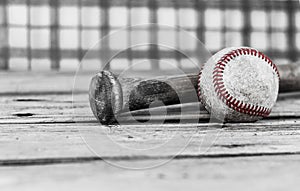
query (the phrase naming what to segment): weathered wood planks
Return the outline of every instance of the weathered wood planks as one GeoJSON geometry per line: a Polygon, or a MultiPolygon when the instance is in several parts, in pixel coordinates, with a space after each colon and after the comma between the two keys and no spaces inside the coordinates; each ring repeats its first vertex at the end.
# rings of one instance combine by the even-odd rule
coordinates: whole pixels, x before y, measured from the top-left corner
{"type": "Polygon", "coordinates": [[[19,159],[26,160],[37,159],[42,158],[42,159],[71,158],[82,157],[97,157],[97,155],[89,150],[88,145],[85,141],[90,144],[91,148],[95,149],[101,157],[107,157],[111,160],[130,156],[133,158],[162,157],[170,157],[183,149],[179,155],[190,157],[234,155],[234,156],[276,154],[300,153],[300,122],[293,120],[287,120],[280,122],[276,120],[269,120],[271,121],[255,124],[226,124],[224,128],[219,128],[214,123],[209,126],[206,124],[192,124],[178,125],[174,124],[156,125],[125,125],[117,127],[110,127],[101,126],[97,123],[51,124],[14,124],[0,125],[1,148],[0,160],[0,164],[9,164],[9,160],[19,159]],[[153,150],[148,152],[140,151],[134,149],[143,149],[152,148],[163,144],[169,144],[167,148],[153,150]],[[124,149],[123,147],[132,148],[130,149],[124,149]]]}
{"type": "MultiPolygon", "coordinates": [[[[0,124],[15,123],[51,123],[58,122],[60,123],[65,122],[69,123],[76,122],[87,122],[96,121],[96,119],[93,115],[89,105],[87,93],[76,93],[72,95],[71,93],[61,94],[51,94],[45,93],[40,95],[0,95],[0,124]]],[[[275,119],[284,118],[295,118],[300,117],[300,100],[297,94],[291,97],[281,95],[280,99],[277,102],[269,118],[275,119]]],[[[193,119],[193,121],[199,118],[203,121],[208,121],[209,117],[210,117],[205,109],[200,105],[201,111],[190,110],[195,107],[188,108],[196,103],[190,103],[192,104],[174,105],[167,107],[171,114],[165,118],[175,120],[180,118],[183,119],[193,119]],[[185,108],[183,113],[180,113],[180,108],[185,108]]],[[[166,109],[166,108],[163,107],[159,108],[151,108],[150,112],[153,120],[160,120],[166,116],[162,115],[166,109]]],[[[136,116],[136,119],[140,119],[149,118],[149,110],[142,110],[131,113],[136,116]]],[[[125,121],[129,120],[130,113],[126,113],[120,116],[125,121]]]]}
{"type": "MultiPolygon", "coordinates": [[[[210,117],[204,109],[197,113],[189,110],[189,105],[184,105],[186,112],[182,117],[189,118],[202,118],[199,123],[176,124],[176,120],[180,117],[179,106],[175,105],[167,107],[172,113],[168,117],[175,120],[165,124],[137,124],[125,119],[128,114],[123,115],[125,124],[118,126],[101,126],[95,119],[89,106],[86,86],[78,87],[72,97],[73,75],[54,74],[40,75],[36,74],[32,76],[12,73],[5,73],[0,79],[0,190],[71,190],[118,190],[126,188],[132,190],[181,190],[185,189],[194,190],[208,189],[215,190],[244,190],[289,189],[298,187],[300,148],[300,94],[288,95],[281,95],[270,117],[255,123],[229,123],[221,125],[216,123],[208,123],[210,117]],[[130,168],[141,168],[166,162],[170,162],[156,168],[140,171],[131,171],[118,168],[109,164],[117,165],[130,168]],[[160,150],[160,146],[165,144],[168,146],[160,150]],[[156,148],[149,151],[146,148],[156,148]]],[[[164,108],[151,108],[152,118],[159,121],[164,108]]],[[[144,117],[150,110],[142,110],[135,113],[139,117],[144,117]]],[[[78,78],[88,79],[86,75],[78,78]]],[[[82,80],[83,85],[89,80],[82,80]]]]}
{"type": "MultiPolygon", "coordinates": [[[[129,171],[131,170],[117,168],[102,161],[91,162],[87,163],[50,165],[48,166],[2,167],[0,173],[0,189],[5,191],[10,190],[18,191],[19,190],[42,190],[46,191],[59,190],[71,190],[75,191],[88,190],[92,191],[97,190],[178,190],[213,190],[217,191],[222,190],[226,191],[237,190],[255,190],[259,191],[272,190],[298,190],[299,185],[300,168],[299,164],[300,156],[276,156],[268,157],[264,156],[262,157],[214,158],[192,159],[174,160],[160,167],[143,170],[129,171]]],[[[149,161],[133,161],[130,163],[137,163],[141,165],[149,161]]]]}

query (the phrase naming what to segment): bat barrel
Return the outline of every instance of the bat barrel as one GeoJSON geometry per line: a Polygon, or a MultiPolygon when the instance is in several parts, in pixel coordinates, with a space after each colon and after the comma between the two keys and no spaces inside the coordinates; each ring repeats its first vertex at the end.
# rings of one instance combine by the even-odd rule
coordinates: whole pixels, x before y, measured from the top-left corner
{"type": "Polygon", "coordinates": [[[156,106],[155,104],[165,105],[169,105],[199,101],[198,100],[196,89],[197,85],[197,80],[195,75],[186,76],[188,75],[164,77],[154,79],[126,78],[118,77],[109,71],[101,71],[93,77],[90,84],[89,95],[90,106],[96,118],[103,124],[113,124],[117,123],[117,118],[120,113],[134,111],[134,110],[145,109],[156,106]]]}
{"type": "Polygon", "coordinates": [[[91,79],[89,90],[89,98],[90,106],[94,115],[101,123],[106,124],[114,123],[116,121],[115,116],[121,111],[123,102],[123,96],[122,89],[121,85],[114,74],[109,71],[101,71],[91,79]]]}

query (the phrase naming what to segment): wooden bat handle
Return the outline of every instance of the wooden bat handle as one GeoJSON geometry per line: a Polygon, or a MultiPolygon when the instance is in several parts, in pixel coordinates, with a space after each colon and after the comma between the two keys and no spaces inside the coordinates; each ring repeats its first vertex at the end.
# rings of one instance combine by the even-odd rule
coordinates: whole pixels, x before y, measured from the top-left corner
{"type": "Polygon", "coordinates": [[[284,65],[279,65],[278,67],[280,75],[279,90],[280,93],[300,91],[300,64],[298,61],[298,64],[296,63],[284,65]]]}
{"type": "MultiPolygon", "coordinates": [[[[198,74],[193,74],[178,76],[172,76],[146,80],[139,78],[119,78],[110,71],[101,71],[91,79],[89,93],[89,99],[91,108],[96,118],[103,124],[113,124],[117,122],[116,117],[122,112],[130,111],[149,108],[150,105],[157,101],[161,102],[165,105],[179,104],[180,103],[195,102],[198,98],[196,97],[197,93],[198,74]]],[[[278,68],[281,76],[280,83],[280,93],[287,92],[300,91],[300,65],[294,64],[287,65],[279,65],[278,68]]]]}

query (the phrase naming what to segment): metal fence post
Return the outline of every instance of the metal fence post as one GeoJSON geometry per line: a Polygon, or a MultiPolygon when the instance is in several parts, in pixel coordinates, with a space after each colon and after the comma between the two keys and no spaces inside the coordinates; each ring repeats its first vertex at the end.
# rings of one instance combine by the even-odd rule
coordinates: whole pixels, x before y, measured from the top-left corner
{"type": "Polygon", "coordinates": [[[286,3],[286,12],[288,16],[288,27],[287,31],[288,45],[288,51],[287,55],[290,60],[294,62],[298,60],[297,48],[296,43],[296,21],[295,16],[297,5],[299,8],[299,6],[298,2],[294,3],[296,2],[292,0],[287,0],[286,3]]]}
{"type": "Polygon", "coordinates": [[[8,65],[9,57],[8,40],[9,36],[8,31],[8,25],[7,6],[7,0],[3,0],[1,1],[0,2],[0,17],[2,17],[0,25],[0,70],[8,70],[9,68],[9,63],[8,65]]]}
{"type": "Polygon", "coordinates": [[[249,0],[244,0],[242,4],[242,9],[244,17],[244,26],[242,30],[243,41],[243,45],[246,46],[251,46],[251,14],[251,9],[249,0]]]}
{"type": "MultiPolygon", "coordinates": [[[[149,55],[150,59],[157,60],[159,59],[159,48],[157,44],[158,42],[158,32],[159,28],[156,26],[151,26],[150,31],[150,42],[151,44],[149,48],[149,55]]],[[[158,9],[158,8],[156,0],[151,0],[148,2],[148,6],[150,10],[150,23],[158,23],[157,13],[158,9]]],[[[159,67],[158,62],[155,62],[151,64],[152,70],[159,70],[159,67]]]]}
{"type": "Polygon", "coordinates": [[[49,0],[50,7],[51,9],[50,16],[51,20],[50,31],[50,51],[51,69],[54,70],[59,70],[60,66],[60,60],[59,43],[59,0],[49,0]]]}

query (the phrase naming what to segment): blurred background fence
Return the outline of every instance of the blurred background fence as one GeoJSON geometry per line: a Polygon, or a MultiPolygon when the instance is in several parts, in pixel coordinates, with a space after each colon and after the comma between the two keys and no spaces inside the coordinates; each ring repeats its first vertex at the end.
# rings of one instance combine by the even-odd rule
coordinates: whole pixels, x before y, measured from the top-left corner
{"type": "MultiPolygon", "coordinates": [[[[75,70],[86,51],[104,36],[123,27],[141,24],[154,23],[172,26],[179,26],[202,41],[209,50],[213,53],[224,47],[233,46],[251,46],[264,52],[278,63],[294,62],[300,58],[300,11],[299,0],[59,0],[0,0],[0,69],[5,70],[21,70],[25,71],[32,70],[75,70]]],[[[134,31],[128,30],[125,36],[120,37],[117,42],[109,41],[104,46],[112,50],[122,50],[123,46],[118,45],[126,43],[130,44],[134,37],[138,37],[151,39],[158,43],[163,39],[168,38],[175,43],[181,38],[178,33],[162,29],[155,32],[148,30],[134,31]]],[[[150,46],[146,48],[134,50],[129,54],[121,54],[116,65],[128,64],[136,57],[140,59],[154,59],[166,58],[175,59],[177,64],[184,65],[183,58],[167,49],[162,49],[158,46],[150,46]]],[[[98,69],[101,64],[101,55],[106,54],[99,49],[99,57],[83,69],[90,70],[98,69]]],[[[196,42],[188,42],[182,48],[188,51],[197,51],[196,42]]],[[[159,65],[150,67],[159,69],[159,65]]]]}

